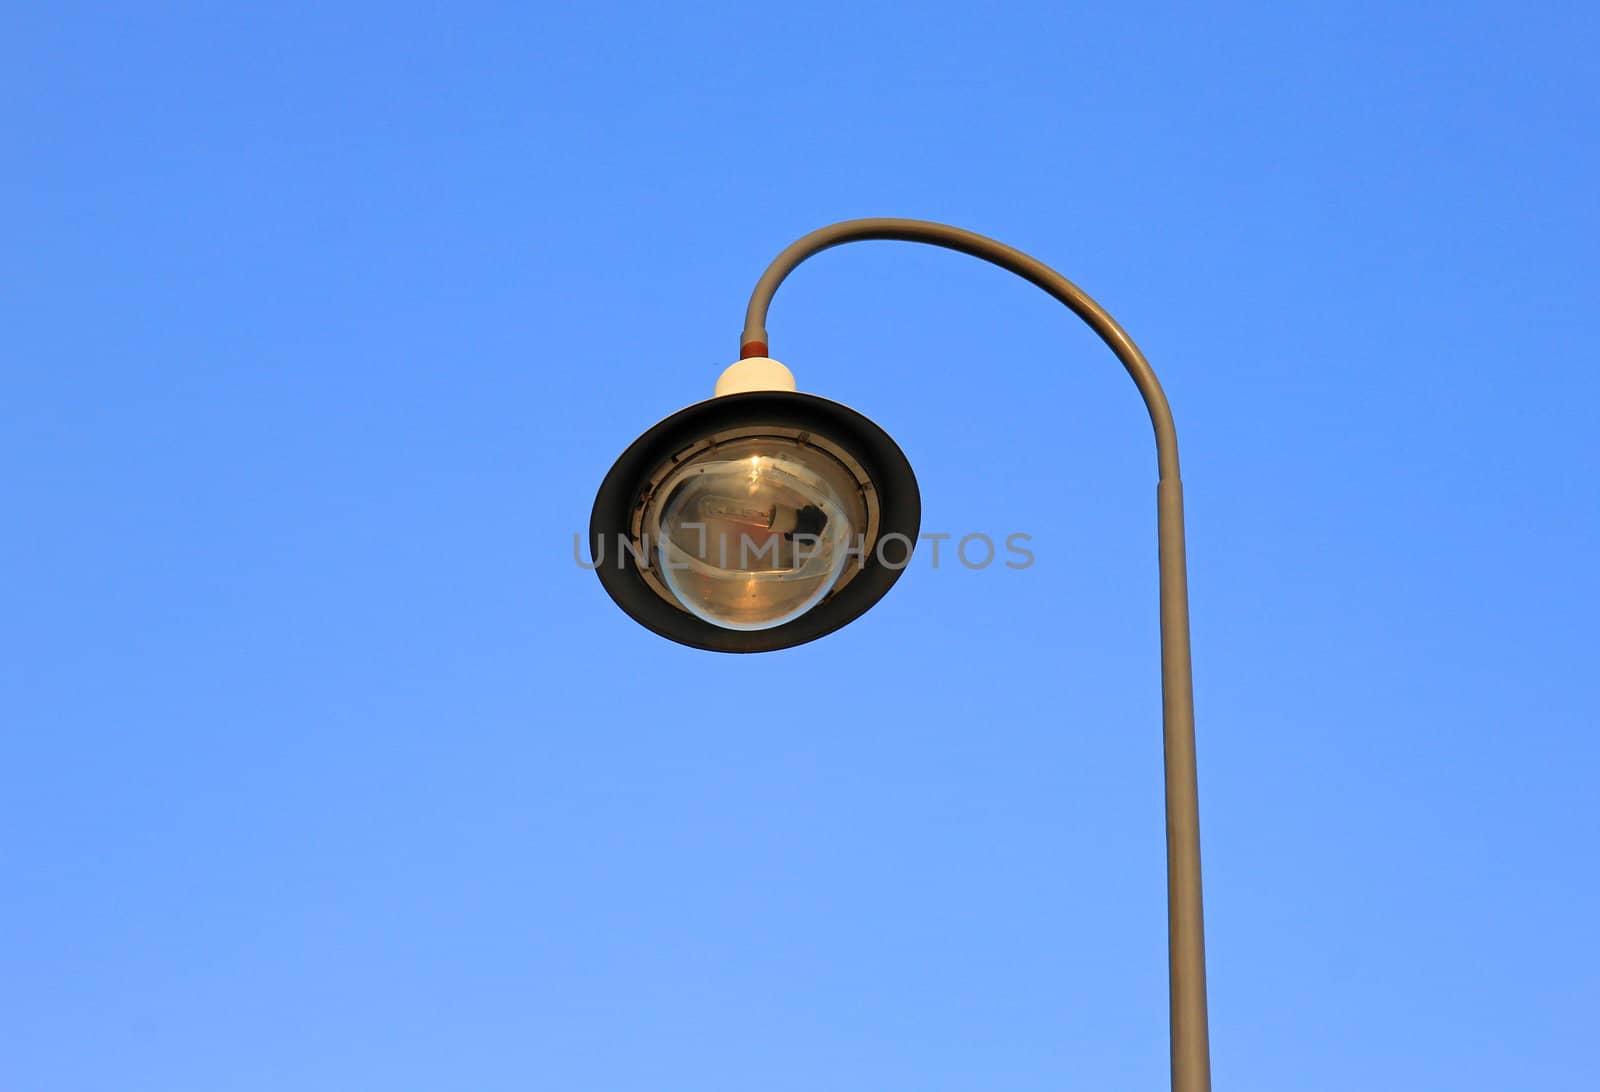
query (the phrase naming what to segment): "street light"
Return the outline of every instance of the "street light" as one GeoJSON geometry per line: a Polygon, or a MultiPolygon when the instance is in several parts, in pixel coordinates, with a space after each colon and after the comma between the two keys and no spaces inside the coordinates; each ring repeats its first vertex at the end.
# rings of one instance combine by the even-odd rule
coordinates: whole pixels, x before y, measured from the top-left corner
{"type": "Polygon", "coordinates": [[[1154,430],[1158,469],[1157,501],[1167,849],[1171,1066],[1173,1092],[1209,1092],[1210,1084],[1193,704],[1182,496],[1175,425],[1161,385],[1139,349],[1104,309],[1069,280],[1034,258],[985,236],[947,225],[907,219],[873,218],[841,222],[807,234],[779,254],[759,280],[748,305],[739,361],[719,377],[714,396],[665,418],[628,448],[604,479],[591,516],[591,556],[607,593],[632,617],[657,633],[692,647],[727,652],[771,651],[816,639],[859,617],[889,590],[910,557],[920,523],[920,498],[908,460],[883,430],[850,408],[796,391],[791,373],[768,355],[766,312],[779,285],[802,261],[832,246],[866,239],[927,243],[969,254],[1016,273],[1060,301],[1086,322],[1115,353],[1144,399],[1154,430]]]}

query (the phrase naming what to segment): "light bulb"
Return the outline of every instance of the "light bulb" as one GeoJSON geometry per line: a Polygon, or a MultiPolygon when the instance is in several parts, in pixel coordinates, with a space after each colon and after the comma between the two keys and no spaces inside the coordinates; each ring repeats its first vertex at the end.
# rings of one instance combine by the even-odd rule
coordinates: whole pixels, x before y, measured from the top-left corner
{"type": "Polygon", "coordinates": [[[698,500],[700,517],[707,519],[718,519],[764,529],[772,528],[778,510],[775,505],[760,507],[736,498],[706,495],[698,500]]]}

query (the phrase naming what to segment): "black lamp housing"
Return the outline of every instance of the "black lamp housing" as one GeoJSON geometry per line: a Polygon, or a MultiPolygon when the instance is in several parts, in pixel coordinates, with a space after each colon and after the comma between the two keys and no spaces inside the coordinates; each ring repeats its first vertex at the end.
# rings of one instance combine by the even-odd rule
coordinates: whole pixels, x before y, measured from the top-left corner
{"type": "Polygon", "coordinates": [[[908,460],[888,434],[865,416],[841,404],[800,392],[766,390],[724,395],[687,407],[655,425],[628,447],[603,479],[592,510],[589,539],[591,560],[607,593],[630,616],[655,633],[690,647],[713,651],[745,653],[771,651],[800,645],[831,633],[863,614],[890,589],[910,560],[920,526],[920,493],[908,460]],[[774,443],[822,446],[848,467],[874,514],[857,556],[847,563],[847,572],[814,607],[794,619],[766,629],[736,630],[709,623],[678,604],[651,570],[652,556],[640,541],[640,517],[662,475],[690,455],[711,449],[732,438],[770,437],[774,443]]]}

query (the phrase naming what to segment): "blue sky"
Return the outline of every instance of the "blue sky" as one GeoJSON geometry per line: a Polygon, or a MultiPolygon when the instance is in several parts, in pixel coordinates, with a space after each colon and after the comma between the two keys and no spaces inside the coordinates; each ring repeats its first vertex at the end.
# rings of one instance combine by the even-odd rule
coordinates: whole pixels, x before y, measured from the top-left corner
{"type": "Polygon", "coordinates": [[[796,235],[846,216],[939,218],[999,237],[1054,263],[1117,314],[1163,375],[1185,448],[1216,1084],[1229,1090],[1594,1088],[1597,977],[1596,506],[1596,17],[1592,7],[1476,5],[845,5],[763,6],[543,5],[12,6],[0,19],[0,368],[0,563],[0,1086],[16,1092],[529,1089],[659,1092],[1162,1088],[1167,1066],[1152,444],[1133,386],[1090,333],[1028,285],[958,255],[886,243],[828,252],[784,285],[771,314],[773,349],[809,390],[860,408],[895,435],[920,475],[926,530],[1034,535],[1028,571],[916,565],[868,616],[822,643],[758,658],[678,649],[629,622],[570,556],[604,470],[645,426],[702,396],[734,354],[745,299],[760,268],[796,235]]]}

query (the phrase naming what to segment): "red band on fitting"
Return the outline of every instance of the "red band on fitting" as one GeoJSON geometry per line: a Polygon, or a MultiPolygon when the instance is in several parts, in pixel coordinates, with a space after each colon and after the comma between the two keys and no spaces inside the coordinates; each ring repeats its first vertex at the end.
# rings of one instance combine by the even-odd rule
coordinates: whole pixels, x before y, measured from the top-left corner
{"type": "Polygon", "coordinates": [[[763,342],[753,341],[741,345],[740,358],[745,359],[756,357],[764,357],[768,355],[769,347],[763,342]]]}

